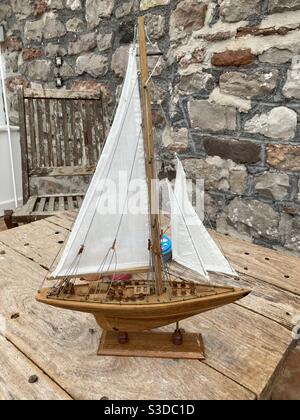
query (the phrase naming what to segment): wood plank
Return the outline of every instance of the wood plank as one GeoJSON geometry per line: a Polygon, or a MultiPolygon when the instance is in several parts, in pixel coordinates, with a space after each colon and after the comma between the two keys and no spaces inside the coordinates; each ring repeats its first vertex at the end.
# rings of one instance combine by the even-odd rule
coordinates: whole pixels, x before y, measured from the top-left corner
{"type": "Polygon", "coordinates": [[[59,199],[59,211],[64,211],[65,209],[65,203],[64,196],[60,196],[59,199]]]}
{"type": "Polygon", "coordinates": [[[54,123],[56,126],[56,138],[55,136],[56,142],[56,147],[57,165],[58,167],[63,166],[63,162],[64,162],[62,154],[62,134],[61,113],[60,101],[56,100],[54,101],[55,107],[55,114],[54,123]]]}
{"type": "Polygon", "coordinates": [[[206,359],[204,363],[222,373],[255,393],[259,399],[263,398],[277,374],[277,370],[281,368],[288,354],[294,347],[291,332],[276,323],[237,305],[227,305],[220,309],[211,311],[180,323],[185,330],[191,332],[202,332],[206,354],[206,359]]]}
{"type": "Polygon", "coordinates": [[[94,172],[96,167],[95,165],[91,165],[93,166],[89,166],[67,167],[63,167],[41,168],[36,168],[30,171],[30,176],[35,176],[39,177],[46,176],[56,177],[63,176],[80,176],[93,175],[94,172]]]}
{"type": "Polygon", "coordinates": [[[25,98],[43,98],[50,99],[79,99],[98,100],[102,98],[101,92],[89,91],[82,92],[82,91],[65,90],[37,89],[24,89],[24,94],[25,98]]]}
{"type": "Polygon", "coordinates": [[[38,161],[37,156],[37,144],[36,133],[35,114],[35,110],[34,103],[32,99],[28,99],[28,108],[29,122],[30,128],[29,126],[30,140],[30,147],[31,163],[31,167],[30,169],[36,168],[37,166],[38,161]]]}
{"type": "Polygon", "coordinates": [[[0,400],[71,400],[70,396],[49,378],[37,367],[10,343],[4,337],[0,338],[0,352],[1,356],[0,361],[0,400]],[[28,381],[29,377],[35,374],[38,378],[38,382],[31,384],[28,381]]]}
{"type": "Polygon", "coordinates": [[[82,143],[81,141],[82,147],[81,153],[82,159],[82,164],[87,165],[91,165],[92,163],[90,160],[89,147],[90,149],[88,134],[89,129],[88,127],[88,123],[86,117],[85,101],[80,101],[79,104],[79,108],[81,117],[82,129],[82,143]],[[84,160],[85,157],[85,162],[84,160]]]}
{"type": "Polygon", "coordinates": [[[45,99],[44,101],[46,122],[47,132],[47,147],[48,163],[49,167],[54,166],[53,154],[52,147],[52,140],[53,142],[52,135],[52,127],[51,122],[50,107],[49,100],[45,99]]]}
{"type": "Polygon", "coordinates": [[[51,131],[53,135],[52,142],[52,154],[53,158],[52,162],[52,166],[59,166],[59,162],[57,146],[58,140],[58,128],[56,123],[57,105],[56,101],[55,100],[51,100],[49,101],[50,115],[50,121],[51,131]]]}
{"type": "Polygon", "coordinates": [[[44,138],[45,133],[44,132],[43,119],[44,115],[44,111],[42,107],[42,104],[40,100],[36,100],[36,105],[37,123],[38,131],[37,140],[39,147],[39,160],[38,165],[39,167],[44,166],[48,164],[46,161],[45,157],[44,138]]]}
{"type": "Polygon", "coordinates": [[[49,198],[48,212],[54,212],[55,210],[55,196],[53,196],[49,198]]]}
{"type": "Polygon", "coordinates": [[[52,265],[55,258],[61,249],[67,234],[66,230],[49,223],[45,220],[41,220],[41,221],[26,225],[21,226],[15,230],[13,235],[7,235],[7,231],[3,232],[5,235],[1,235],[0,242],[5,244],[22,255],[49,269],[52,265]]]}
{"type": "Polygon", "coordinates": [[[192,361],[133,358],[98,357],[96,353],[99,343],[100,333],[93,318],[89,315],[57,310],[36,302],[33,297],[45,272],[39,265],[21,256],[8,248],[0,246],[0,251],[6,251],[5,256],[0,258],[0,277],[3,288],[0,298],[0,303],[4,316],[8,319],[7,328],[7,337],[12,342],[50,377],[76,399],[99,399],[106,396],[110,399],[239,399],[254,399],[255,395],[217,371],[197,361],[192,361]],[[20,318],[14,320],[10,319],[11,313],[20,313],[20,318]],[[20,290],[22,290],[22,299],[20,299],[20,290]]]}
{"type": "Polygon", "coordinates": [[[298,257],[290,256],[284,254],[267,248],[255,245],[250,243],[213,232],[211,233],[216,242],[221,244],[221,247],[224,253],[238,272],[255,278],[296,294],[300,296],[300,278],[299,274],[300,268],[300,261],[298,257]]]}
{"type": "Polygon", "coordinates": [[[84,196],[82,196],[78,195],[77,197],[77,201],[78,209],[79,209],[81,208],[84,196]]]}
{"type": "Polygon", "coordinates": [[[22,172],[22,183],[23,199],[23,203],[26,203],[29,197],[29,188],[30,190],[29,181],[28,169],[29,171],[28,162],[28,149],[27,138],[26,121],[25,104],[23,94],[23,90],[19,88],[18,93],[19,119],[20,133],[21,156],[22,172]]]}
{"type": "Polygon", "coordinates": [[[16,216],[26,215],[30,215],[33,211],[35,207],[38,198],[37,196],[33,196],[29,198],[26,204],[16,210],[15,213],[16,216]]]}
{"type": "Polygon", "coordinates": [[[45,197],[41,197],[39,200],[38,207],[37,205],[37,210],[35,211],[40,212],[44,212],[46,202],[46,198],[45,197]]]}
{"type": "Polygon", "coordinates": [[[92,127],[93,131],[93,132],[92,136],[95,150],[95,155],[96,162],[99,160],[102,140],[102,129],[101,131],[102,124],[101,119],[99,122],[97,109],[99,105],[97,101],[91,101],[90,104],[90,112],[93,123],[92,127]]]}
{"type": "Polygon", "coordinates": [[[68,114],[66,100],[61,100],[62,114],[62,136],[64,145],[65,163],[66,166],[70,166],[70,150],[69,143],[68,124],[68,114]]]}
{"type": "Polygon", "coordinates": [[[71,100],[73,101],[69,101],[70,119],[71,134],[71,138],[73,138],[72,147],[72,163],[73,167],[78,165],[78,156],[77,131],[75,122],[76,118],[75,114],[76,110],[76,100],[71,100]]]}
{"type": "Polygon", "coordinates": [[[93,140],[92,129],[94,122],[92,118],[92,108],[90,104],[91,101],[85,101],[84,103],[85,111],[85,115],[87,134],[87,141],[89,160],[89,164],[92,165],[97,163],[95,155],[95,145],[93,144],[93,140]]]}
{"type": "Polygon", "coordinates": [[[73,202],[73,197],[69,196],[67,197],[68,205],[68,210],[70,211],[75,210],[74,201],[73,202]]]}

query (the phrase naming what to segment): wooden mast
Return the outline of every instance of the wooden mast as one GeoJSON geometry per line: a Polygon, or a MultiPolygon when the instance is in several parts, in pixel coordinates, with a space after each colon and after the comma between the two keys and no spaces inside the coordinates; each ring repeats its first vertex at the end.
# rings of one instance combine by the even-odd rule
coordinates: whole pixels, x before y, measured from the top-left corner
{"type": "Polygon", "coordinates": [[[151,234],[151,245],[153,256],[153,265],[154,269],[156,293],[160,296],[163,291],[162,268],[161,259],[160,230],[160,226],[158,214],[155,204],[156,199],[155,194],[152,194],[152,180],[156,181],[156,173],[154,157],[154,147],[153,128],[151,104],[151,90],[149,84],[149,74],[147,58],[147,52],[144,17],[138,17],[139,49],[140,64],[141,78],[141,96],[143,115],[144,139],[146,159],[146,167],[148,186],[150,208],[151,234]]]}

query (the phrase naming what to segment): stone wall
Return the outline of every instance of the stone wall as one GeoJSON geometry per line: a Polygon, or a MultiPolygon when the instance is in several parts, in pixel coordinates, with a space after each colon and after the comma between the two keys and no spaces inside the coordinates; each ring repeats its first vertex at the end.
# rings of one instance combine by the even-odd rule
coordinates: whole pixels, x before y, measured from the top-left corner
{"type": "Polygon", "coordinates": [[[300,252],[300,133],[299,125],[300,95],[300,0],[140,0],[1,0],[0,21],[5,26],[7,36],[4,46],[6,57],[11,110],[11,120],[16,121],[17,109],[14,93],[18,85],[55,87],[54,58],[58,51],[65,59],[61,72],[65,87],[77,89],[100,88],[105,91],[107,102],[112,110],[124,75],[128,45],[133,38],[136,15],[146,14],[147,31],[154,50],[159,49],[165,54],[156,65],[157,58],[151,57],[150,62],[154,83],[154,118],[162,166],[161,175],[174,173],[172,165],[175,150],[180,154],[187,172],[194,177],[206,176],[206,209],[210,220],[220,231],[235,234],[272,247],[284,246],[290,252],[300,252]]]}

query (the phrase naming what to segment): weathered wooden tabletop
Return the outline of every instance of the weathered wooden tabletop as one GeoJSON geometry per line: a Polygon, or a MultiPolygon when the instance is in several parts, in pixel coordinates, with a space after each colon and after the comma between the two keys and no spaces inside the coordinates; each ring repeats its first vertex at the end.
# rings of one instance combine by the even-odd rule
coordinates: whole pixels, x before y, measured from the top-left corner
{"type": "Polygon", "coordinates": [[[99,342],[100,332],[92,316],[84,314],[55,309],[38,303],[34,300],[34,295],[65,238],[72,223],[73,216],[66,214],[0,233],[0,323],[6,322],[6,338],[0,336],[0,399],[99,399],[105,396],[111,399],[262,399],[269,398],[274,381],[282,369],[291,349],[295,343],[292,338],[293,318],[300,313],[300,259],[292,257],[238,240],[215,234],[221,242],[223,250],[241,276],[240,284],[253,290],[251,295],[239,302],[198,316],[181,323],[186,330],[203,333],[207,359],[203,362],[195,361],[131,358],[99,357],[95,355],[99,342]],[[27,383],[30,375],[38,375],[39,381],[33,384],[27,383]]]}

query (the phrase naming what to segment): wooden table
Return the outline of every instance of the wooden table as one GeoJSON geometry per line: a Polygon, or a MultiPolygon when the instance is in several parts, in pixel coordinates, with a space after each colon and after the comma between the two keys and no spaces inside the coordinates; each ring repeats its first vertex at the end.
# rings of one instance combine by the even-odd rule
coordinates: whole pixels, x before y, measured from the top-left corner
{"type": "Polygon", "coordinates": [[[231,260],[235,268],[241,275],[240,285],[253,289],[253,293],[239,302],[190,319],[180,324],[188,331],[203,333],[207,356],[204,362],[194,361],[130,358],[99,357],[95,355],[99,342],[100,332],[92,316],[55,309],[36,303],[34,295],[67,235],[74,215],[65,214],[0,233],[0,312],[6,321],[6,338],[0,337],[0,398],[29,399],[99,399],[105,396],[112,399],[265,399],[270,397],[274,381],[281,371],[291,350],[295,344],[292,338],[293,318],[300,313],[300,259],[227,237],[214,234],[222,244],[223,251],[231,260]],[[33,384],[27,383],[30,375],[38,375],[39,381],[33,384]]]}

